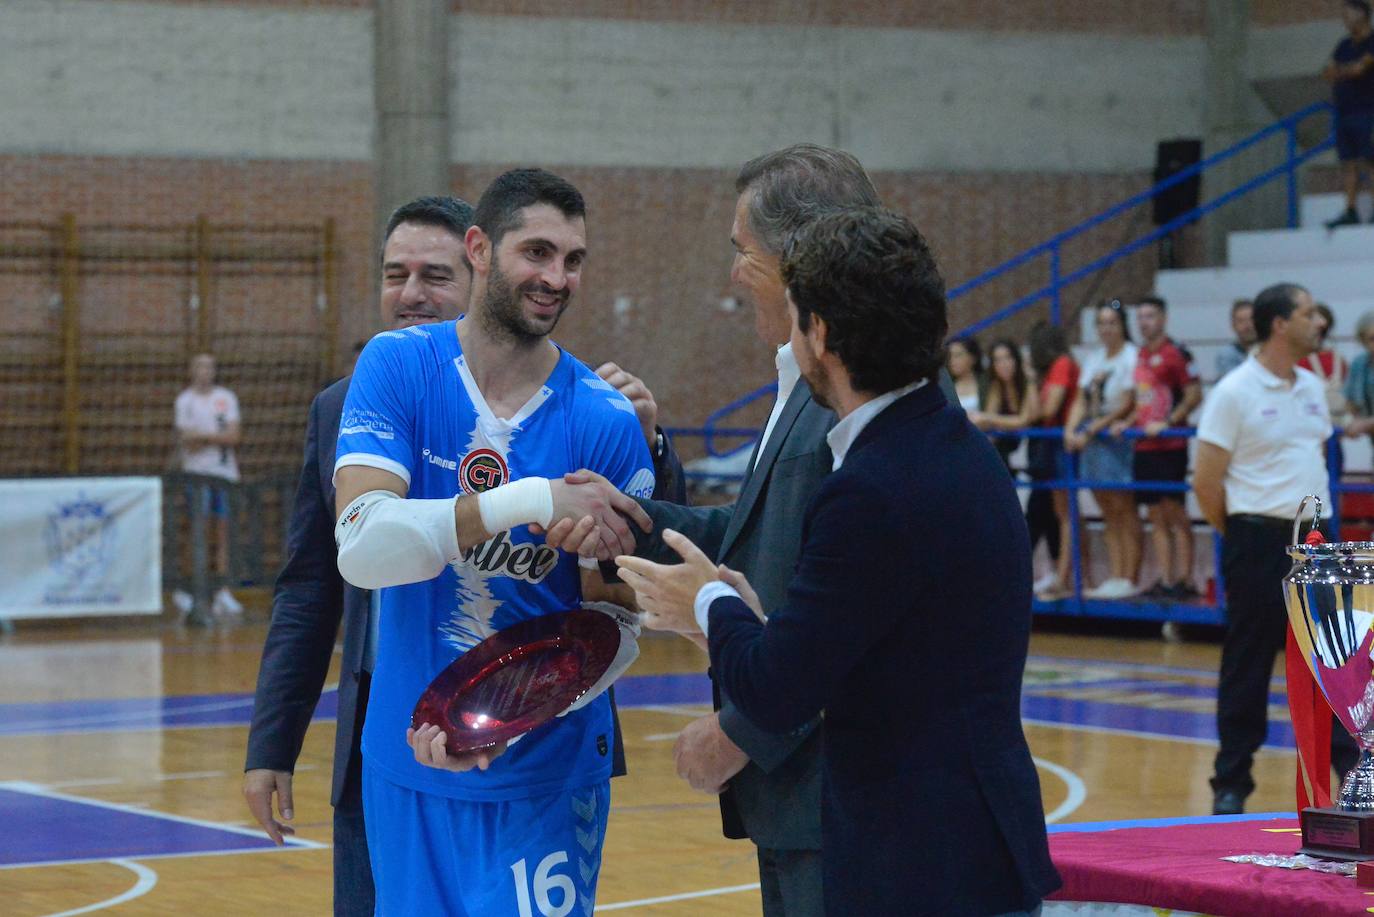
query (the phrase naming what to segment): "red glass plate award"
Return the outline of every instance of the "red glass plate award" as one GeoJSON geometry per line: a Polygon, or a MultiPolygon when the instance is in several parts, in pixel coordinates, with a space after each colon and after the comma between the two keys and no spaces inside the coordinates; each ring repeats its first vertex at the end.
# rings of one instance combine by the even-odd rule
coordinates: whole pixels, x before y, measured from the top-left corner
{"type": "Polygon", "coordinates": [[[621,631],[614,618],[596,610],[578,609],[536,617],[508,627],[477,644],[439,673],[419,699],[411,720],[415,729],[426,723],[440,726],[446,734],[446,747],[449,754],[462,755],[517,737],[557,716],[597,683],[615,661],[621,644],[621,631]]]}

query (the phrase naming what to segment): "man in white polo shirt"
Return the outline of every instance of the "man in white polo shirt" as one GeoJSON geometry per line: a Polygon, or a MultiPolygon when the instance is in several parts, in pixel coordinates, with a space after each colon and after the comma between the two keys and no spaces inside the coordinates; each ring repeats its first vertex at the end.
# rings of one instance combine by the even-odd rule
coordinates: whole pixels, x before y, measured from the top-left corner
{"type": "Polygon", "coordinates": [[[1227,622],[1218,687],[1217,722],[1220,744],[1211,785],[1214,792],[1214,814],[1239,814],[1254,785],[1251,770],[1253,756],[1267,735],[1270,676],[1276,656],[1285,643],[1286,613],[1281,581],[1292,565],[1286,552],[1295,513],[1304,495],[1315,494],[1330,506],[1324,445],[1333,432],[1322,385],[1314,374],[1295,365],[1318,347],[1315,304],[1308,290],[1286,282],[1267,288],[1254,301],[1253,313],[1259,349],[1217,383],[1205,402],[1198,430],[1193,487],[1204,515],[1223,537],[1222,564],[1227,596],[1227,622]]]}

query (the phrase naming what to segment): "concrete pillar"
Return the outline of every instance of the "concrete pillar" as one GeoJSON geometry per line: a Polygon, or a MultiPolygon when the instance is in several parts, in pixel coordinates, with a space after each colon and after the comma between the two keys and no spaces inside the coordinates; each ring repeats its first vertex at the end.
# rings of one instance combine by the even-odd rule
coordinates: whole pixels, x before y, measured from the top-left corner
{"type": "MultiPolygon", "coordinates": [[[[1250,0],[1205,0],[1206,50],[1203,109],[1204,137],[1203,156],[1214,155],[1266,126],[1273,119],[1253,89],[1247,74],[1247,58],[1250,30],[1250,0]]],[[[1206,263],[1219,266],[1225,263],[1227,234],[1234,230],[1273,228],[1286,224],[1286,188],[1280,179],[1231,203],[1202,219],[1206,263]]],[[[1212,200],[1283,161],[1287,151],[1281,134],[1207,171],[1203,176],[1202,201],[1212,200]]]]}
{"type": "Polygon", "coordinates": [[[379,249],[385,222],[396,207],[420,195],[441,194],[450,192],[449,53],[450,0],[375,0],[374,87],[376,111],[374,153],[376,200],[376,242],[379,249]]]}

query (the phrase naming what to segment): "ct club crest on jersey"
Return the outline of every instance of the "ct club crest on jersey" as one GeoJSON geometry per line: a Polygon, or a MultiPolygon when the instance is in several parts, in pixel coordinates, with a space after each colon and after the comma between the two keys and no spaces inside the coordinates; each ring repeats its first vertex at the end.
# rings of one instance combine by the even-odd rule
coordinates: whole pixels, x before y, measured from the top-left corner
{"type": "Polygon", "coordinates": [[[470,452],[460,461],[458,471],[460,485],[465,492],[471,494],[480,493],[500,486],[509,480],[509,472],[506,462],[497,451],[487,448],[480,448],[470,452]]]}

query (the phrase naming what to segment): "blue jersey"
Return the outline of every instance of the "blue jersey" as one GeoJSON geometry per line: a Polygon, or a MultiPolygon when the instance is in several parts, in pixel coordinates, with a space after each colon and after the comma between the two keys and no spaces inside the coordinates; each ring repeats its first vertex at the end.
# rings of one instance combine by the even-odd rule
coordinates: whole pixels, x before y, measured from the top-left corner
{"type": "MultiPolygon", "coordinates": [[[[364,465],[392,471],[407,482],[411,498],[443,498],[475,493],[528,476],[555,478],[578,468],[593,469],[630,494],[648,497],[655,481],[646,443],[630,401],[563,350],[554,371],[527,404],[509,421],[492,414],[466,365],[453,321],[381,333],[371,340],[359,358],[342,414],[335,466],[364,465]]],[[[492,633],[532,617],[575,607],[582,597],[577,556],[551,548],[522,525],[466,552],[433,580],[381,590],[376,660],[362,742],[364,758],[388,780],[416,790],[471,800],[515,799],[585,785],[610,777],[612,729],[609,701],[606,696],[530,732],[483,772],[452,773],[418,765],[405,738],[415,704],[431,680],[458,656],[492,633]]]]}

